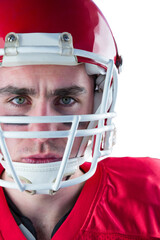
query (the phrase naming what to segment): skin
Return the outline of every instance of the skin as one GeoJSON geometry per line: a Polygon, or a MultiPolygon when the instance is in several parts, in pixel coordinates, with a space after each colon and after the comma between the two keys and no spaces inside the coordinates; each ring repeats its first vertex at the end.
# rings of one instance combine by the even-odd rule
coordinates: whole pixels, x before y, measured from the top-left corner
{"type": "MultiPolygon", "coordinates": [[[[15,67],[9,70],[5,68],[0,69],[0,79],[1,83],[0,94],[0,115],[7,115],[12,116],[16,115],[35,116],[53,116],[64,115],[81,114],[92,113],[91,96],[93,99],[93,87],[91,79],[85,72],[84,65],[76,67],[52,66],[35,66],[15,67]]],[[[61,159],[64,151],[67,139],[7,139],[6,142],[13,161],[22,162],[29,162],[31,163],[36,161],[34,158],[30,158],[29,156],[41,154],[45,155],[53,154],[52,159],[61,159]]],[[[30,124],[25,126],[11,125],[3,125],[2,128],[7,131],[32,131],[67,130],[71,127],[66,124],[54,123],[56,124],[30,124]]],[[[71,157],[75,157],[76,156],[81,139],[76,139],[72,150],[71,157]]],[[[80,128],[87,128],[83,124],[80,128]]],[[[47,162],[47,159],[43,160],[47,162]]]]}
{"type": "MultiPolygon", "coordinates": [[[[27,66],[4,68],[0,68],[0,115],[18,116],[22,115],[29,116],[53,116],[79,114],[88,114],[92,113],[93,107],[94,87],[93,80],[86,73],[84,65],[74,66],[57,66],[45,65],[43,66],[27,66]]],[[[38,235],[38,239],[49,239],[54,226],[58,221],[74,204],[84,184],[84,182],[75,186],[61,189],[53,196],[45,195],[37,195],[31,196],[24,192],[21,193],[17,190],[7,189],[5,190],[9,196],[23,214],[31,219],[36,229],[38,235]]],[[[53,161],[58,161],[62,158],[67,139],[56,139],[6,139],[7,146],[13,161],[29,163],[41,163],[53,161]]],[[[46,124],[31,124],[19,126],[3,124],[2,129],[8,131],[32,131],[67,130],[71,128],[70,124],[56,123],[48,123],[46,124]]],[[[71,158],[76,156],[81,142],[81,138],[77,138],[74,142],[71,154],[71,158]]],[[[73,178],[83,174],[79,169],[72,177],[73,178]]],[[[8,181],[8,177],[4,170],[2,178],[8,181]]],[[[87,123],[79,125],[79,128],[83,129],[87,127],[87,123]]]]}

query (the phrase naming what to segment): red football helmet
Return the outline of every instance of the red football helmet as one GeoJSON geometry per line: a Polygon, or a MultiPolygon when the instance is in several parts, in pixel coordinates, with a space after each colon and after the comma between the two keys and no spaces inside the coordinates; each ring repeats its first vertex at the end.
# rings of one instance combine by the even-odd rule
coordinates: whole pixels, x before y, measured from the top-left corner
{"type": "Polygon", "coordinates": [[[0,122],[13,124],[51,122],[73,122],[70,131],[52,132],[9,132],[1,131],[0,141],[1,151],[3,156],[1,162],[6,171],[11,175],[15,182],[7,182],[0,179],[0,185],[5,187],[18,188],[22,191],[27,190],[33,193],[51,193],[62,187],[70,186],[86,180],[94,174],[98,160],[109,154],[113,145],[114,125],[111,120],[115,115],[114,111],[117,89],[117,73],[122,63],[121,57],[118,54],[117,47],[108,23],[99,9],[92,0],[33,0],[22,1],[20,0],[0,0],[1,5],[0,12],[1,19],[0,24],[0,67],[8,67],[26,65],[41,65],[45,64],[52,65],[77,65],[84,62],[88,75],[97,75],[96,85],[94,113],[90,115],[76,115],[53,117],[46,116],[42,117],[35,117],[31,116],[25,117],[20,116],[16,117],[0,116],[0,122]],[[67,137],[68,140],[62,161],[54,163],[38,164],[32,164],[16,163],[12,161],[5,143],[5,138],[38,138],[43,136],[45,138],[67,137]],[[90,158],[92,163],[89,171],[82,176],[71,180],[63,181],[64,176],[73,174],[79,165],[90,158]],[[69,158],[74,138],[79,136],[84,137],[79,151],[76,158],[72,159],[69,158]],[[82,121],[90,122],[87,129],[82,131],[77,128],[78,124],[82,121]]]}

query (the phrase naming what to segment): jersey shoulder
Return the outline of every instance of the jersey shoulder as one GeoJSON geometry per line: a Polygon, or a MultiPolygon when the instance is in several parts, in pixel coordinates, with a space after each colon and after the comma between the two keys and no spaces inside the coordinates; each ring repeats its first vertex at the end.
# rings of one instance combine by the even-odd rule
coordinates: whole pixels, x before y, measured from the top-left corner
{"type": "Polygon", "coordinates": [[[160,159],[145,157],[133,157],[120,157],[122,158],[114,157],[109,157],[100,162],[101,167],[107,171],[116,171],[118,172],[126,175],[132,177],[134,174],[141,177],[150,176],[160,179],[160,159]]]}
{"type": "MultiPolygon", "coordinates": [[[[85,231],[92,235],[101,233],[99,236],[101,235],[107,239],[152,239],[160,238],[160,196],[160,159],[142,158],[122,157],[124,158],[107,158],[99,162],[96,174],[99,182],[99,186],[95,195],[96,199],[93,203],[92,215],[90,215],[86,226],[85,227],[85,231]]],[[[88,185],[88,192],[90,188],[88,185]]]]}
{"type": "Polygon", "coordinates": [[[133,198],[143,202],[146,199],[151,202],[155,201],[159,206],[160,198],[160,159],[150,158],[149,157],[141,158],[124,157],[122,158],[108,158],[101,162],[99,167],[103,173],[104,179],[105,177],[107,181],[111,180],[115,185],[118,190],[123,189],[127,194],[129,198],[133,197],[133,198]]]}

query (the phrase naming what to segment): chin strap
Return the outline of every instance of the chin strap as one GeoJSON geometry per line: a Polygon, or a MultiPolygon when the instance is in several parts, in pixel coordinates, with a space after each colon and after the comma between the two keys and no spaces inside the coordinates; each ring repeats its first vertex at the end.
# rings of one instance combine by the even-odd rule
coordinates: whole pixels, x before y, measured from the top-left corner
{"type": "MultiPolygon", "coordinates": [[[[50,183],[48,184],[54,183],[57,177],[57,174],[60,167],[61,162],[56,162],[37,164],[32,164],[16,162],[12,162],[14,168],[18,176],[22,183],[27,184],[39,184],[39,186],[40,186],[46,183],[50,183]]],[[[66,177],[74,174],[79,166],[84,162],[84,158],[71,158],[73,159],[69,159],[63,176],[63,180],[66,177]]],[[[51,189],[40,189],[38,190],[27,190],[26,192],[30,193],[31,194],[51,194],[51,195],[55,192],[51,189]]],[[[1,159],[0,162],[5,169],[9,177],[13,179],[11,172],[11,170],[7,163],[4,159],[1,159]]]]}

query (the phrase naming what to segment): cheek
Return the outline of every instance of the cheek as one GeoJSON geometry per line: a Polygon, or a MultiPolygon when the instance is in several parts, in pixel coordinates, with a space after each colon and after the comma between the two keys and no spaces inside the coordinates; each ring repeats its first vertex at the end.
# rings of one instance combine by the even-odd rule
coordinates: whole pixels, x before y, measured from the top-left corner
{"type": "Polygon", "coordinates": [[[17,158],[19,151],[20,147],[24,144],[23,143],[22,139],[6,139],[6,142],[7,148],[12,159],[12,160],[17,159],[17,158]]]}
{"type": "Polygon", "coordinates": [[[8,112],[5,105],[5,103],[0,97],[0,116],[3,116],[8,115],[8,112]]]}
{"type": "Polygon", "coordinates": [[[94,94],[91,94],[87,96],[84,100],[83,105],[80,110],[79,113],[79,114],[83,114],[81,115],[86,114],[92,114],[93,112],[94,98],[94,94]]]}
{"type": "Polygon", "coordinates": [[[86,102],[86,106],[88,113],[88,114],[92,114],[93,113],[94,103],[94,93],[93,88],[91,88],[88,95],[86,102]]]}

